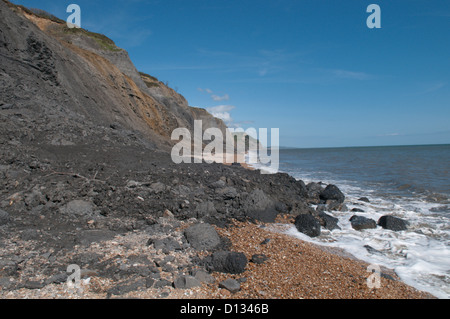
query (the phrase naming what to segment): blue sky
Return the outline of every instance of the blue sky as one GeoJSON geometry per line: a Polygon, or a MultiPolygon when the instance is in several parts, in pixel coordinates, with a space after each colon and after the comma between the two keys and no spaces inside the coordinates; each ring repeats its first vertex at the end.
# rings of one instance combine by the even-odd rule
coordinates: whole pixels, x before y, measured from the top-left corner
{"type": "Polygon", "coordinates": [[[259,0],[157,0],[107,1],[17,0],[13,3],[43,9],[63,19],[67,19],[66,7],[73,2],[81,6],[83,28],[109,36],[121,47],[127,50],[137,68],[165,82],[185,96],[190,105],[205,108],[225,119],[230,127],[280,128],[280,145],[295,147],[327,147],[450,143],[450,1],[446,0],[342,0],[259,0]],[[377,3],[381,9],[381,29],[369,29],[366,24],[368,4],[377,3]]]}

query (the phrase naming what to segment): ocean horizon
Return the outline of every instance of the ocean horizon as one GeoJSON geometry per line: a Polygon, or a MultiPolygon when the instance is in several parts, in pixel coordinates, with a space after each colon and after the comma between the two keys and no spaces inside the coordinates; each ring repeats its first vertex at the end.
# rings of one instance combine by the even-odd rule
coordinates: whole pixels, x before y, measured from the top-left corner
{"type": "MultiPolygon", "coordinates": [[[[328,213],[339,219],[340,230],[323,231],[321,236],[312,238],[300,233],[293,227],[289,230],[289,234],[317,244],[342,248],[351,253],[357,258],[393,269],[404,282],[421,290],[427,291],[440,298],[450,298],[450,253],[448,249],[450,242],[450,166],[450,144],[433,144],[431,145],[409,145],[311,148],[280,148],[279,165],[279,172],[287,173],[297,179],[306,183],[317,182],[337,185],[346,195],[347,212],[333,211],[328,213]],[[397,232],[383,229],[379,226],[375,229],[357,231],[352,228],[349,220],[354,214],[377,220],[383,215],[392,215],[406,220],[409,224],[408,230],[397,232]],[[360,201],[360,197],[367,197],[370,203],[360,201]],[[356,212],[351,209],[361,210],[356,212]]],[[[265,170],[271,169],[258,163],[254,168],[265,170]]]]}
{"type": "Polygon", "coordinates": [[[387,145],[371,145],[349,146],[335,146],[313,147],[307,147],[285,146],[279,146],[279,149],[300,149],[304,150],[313,149],[328,149],[359,148],[376,148],[397,147],[411,147],[432,146],[450,146],[450,143],[441,143],[437,144],[409,144],[387,145]]]}

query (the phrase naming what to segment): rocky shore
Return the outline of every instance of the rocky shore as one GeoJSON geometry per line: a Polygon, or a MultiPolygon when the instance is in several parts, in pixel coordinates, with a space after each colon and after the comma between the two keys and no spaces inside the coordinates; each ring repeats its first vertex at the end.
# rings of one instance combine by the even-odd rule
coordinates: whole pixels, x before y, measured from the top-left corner
{"type": "Polygon", "coordinates": [[[332,229],[340,226],[325,210],[345,207],[343,195],[337,187],[314,184],[307,185],[285,174],[263,175],[257,170],[249,170],[237,165],[227,166],[219,164],[173,164],[167,153],[105,142],[101,145],[36,147],[17,145],[13,147],[6,143],[1,152],[0,172],[1,176],[0,277],[0,298],[107,298],[128,297],[151,298],[421,298],[431,297],[405,285],[392,273],[382,276],[382,289],[372,290],[367,288],[367,264],[329,252],[279,233],[276,226],[280,223],[295,224],[299,229],[313,237],[323,226],[332,229]],[[80,268],[81,290],[67,286],[69,264],[80,268]],[[309,203],[321,204],[315,210],[309,203]]]}

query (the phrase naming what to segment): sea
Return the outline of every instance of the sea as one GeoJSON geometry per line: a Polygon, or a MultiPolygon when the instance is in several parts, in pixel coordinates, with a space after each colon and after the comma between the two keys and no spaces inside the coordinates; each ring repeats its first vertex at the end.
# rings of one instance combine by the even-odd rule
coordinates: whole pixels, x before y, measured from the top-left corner
{"type": "MultiPolygon", "coordinates": [[[[345,204],[348,208],[347,212],[333,211],[328,213],[339,219],[340,230],[329,231],[324,229],[319,237],[311,238],[297,231],[293,224],[285,233],[316,244],[344,249],[356,257],[372,264],[393,269],[403,282],[420,290],[428,292],[440,299],[449,299],[450,293],[450,145],[419,145],[413,146],[359,147],[337,148],[295,149],[286,148],[279,151],[279,170],[307,183],[312,182],[320,182],[337,185],[346,196],[345,204]],[[381,216],[389,214],[407,220],[409,224],[407,231],[393,231],[380,228],[358,231],[352,229],[349,219],[355,214],[378,220],[381,216]],[[354,208],[361,208],[364,212],[350,212],[354,208]],[[360,197],[367,197],[370,202],[360,201],[360,197]]],[[[250,164],[255,168],[274,173],[268,165],[250,164]]]]}

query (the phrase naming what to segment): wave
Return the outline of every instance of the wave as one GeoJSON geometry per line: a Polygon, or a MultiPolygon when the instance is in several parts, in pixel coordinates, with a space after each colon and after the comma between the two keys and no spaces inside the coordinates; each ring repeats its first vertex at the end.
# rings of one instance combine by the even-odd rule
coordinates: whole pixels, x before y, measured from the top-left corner
{"type": "MultiPolygon", "coordinates": [[[[339,219],[340,230],[329,231],[324,229],[321,236],[315,238],[311,238],[297,231],[295,227],[291,226],[286,233],[299,239],[321,245],[344,249],[359,259],[393,269],[405,283],[420,290],[428,292],[439,298],[446,299],[450,298],[450,252],[448,248],[450,244],[450,233],[449,220],[450,216],[449,199],[445,194],[424,190],[411,189],[411,185],[406,185],[397,191],[390,188],[386,189],[386,184],[377,182],[369,183],[346,179],[339,180],[337,176],[321,170],[305,172],[300,167],[292,164],[286,170],[280,170],[306,183],[321,181],[327,184],[335,184],[343,191],[346,197],[347,212],[334,211],[329,214],[339,219]],[[357,231],[352,228],[349,220],[352,215],[351,208],[358,208],[365,211],[361,215],[377,220],[384,215],[393,215],[404,219],[409,222],[408,230],[396,232],[379,227],[369,230],[357,231]],[[370,203],[358,201],[362,197],[370,197],[370,203]]],[[[273,172],[263,164],[252,164],[252,168],[273,172]]]]}

